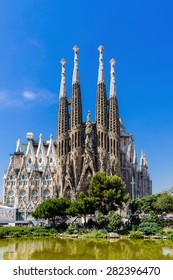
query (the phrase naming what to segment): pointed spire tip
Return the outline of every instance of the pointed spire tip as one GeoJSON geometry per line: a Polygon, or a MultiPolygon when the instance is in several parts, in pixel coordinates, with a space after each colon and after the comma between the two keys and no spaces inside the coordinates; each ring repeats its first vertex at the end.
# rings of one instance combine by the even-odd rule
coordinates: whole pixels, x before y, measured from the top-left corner
{"type": "Polygon", "coordinates": [[[114,66],[116,63],[116,61],[113,57],[110,61],[110,64],[114,66]]]}
{"type": "Polygon", "coordinates": [[[79,50],[79,48],[76,44],[73,48],[73,49],[76,54],[79,50]]]}
{"type": "Polygon", "coordinates": [[[75,45],[73,48],[74,52],[74,67],[73,71],[72,84],[79,83],[79,77],[78,62],[78,53],[79,47],[75,45]]]}
{"type": "Polygon", "coordinates": [[[65,58],[61,59],[60,63],[61,63],[63,67],[66,63],[67,63],[65,59],[63,59],[65,58]]]}
{"type": "Polygon", "coordinates": [[[101,44],[98,48],[98,50],[101,54],[102,52],[103,54],[104,48],[101,44]]]}

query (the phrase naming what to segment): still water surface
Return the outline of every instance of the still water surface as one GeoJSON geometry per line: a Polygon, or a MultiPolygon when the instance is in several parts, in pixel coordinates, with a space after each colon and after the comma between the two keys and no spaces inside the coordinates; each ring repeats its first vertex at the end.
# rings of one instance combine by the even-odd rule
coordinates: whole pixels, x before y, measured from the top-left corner
{"type": "Polygon", "coordinates": [[[94,239],[63,239],[55,237],[39,237],[35,238],[28,238],[8,239],[0,240],[0,260],[5,260],[77,260],[132,260],[130,259],[139,260],[145,259],[152,260],[173,260],[173,241],[169,241],[165,240],[161,241],[155,240],[138,240],[120,239],[116,240],[94,239]]]}

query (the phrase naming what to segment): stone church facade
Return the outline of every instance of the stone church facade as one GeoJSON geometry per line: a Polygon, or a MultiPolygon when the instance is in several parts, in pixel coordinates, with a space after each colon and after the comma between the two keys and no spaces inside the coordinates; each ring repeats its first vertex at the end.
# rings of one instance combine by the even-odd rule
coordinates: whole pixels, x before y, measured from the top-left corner
{"type": "Polygon", "coordinates": [[[122,177],[126,184],[127,192],[131,194],[131,199],[138,198],[151,194],[152,190],[151,181],[148,172],[148,163],[144,152],[141,153],[140,163],[140,167],[138,168],[137,158],[133,135],[126,131],[122,120],[119,116],[115,77],[115,60],[111,58],[110,65],[110,85],[109,98],[107,98],[104,75],[103,52],[104,48],[100,45],[99,49],[99,62],[96,103],[96,122],[93,121],[89,110],[86,123],[82,119],[82,98],[80,86],[78,63],[78,47],[74,45],[74,65],[72,81],[72,95],[70,100],[68,100],[66,90],[66,62],[63,58],[61,61],[62,67],[59,99],[57,140],[53,140],[52,134],[49,140],[44,141],[40,133],[39,141],[35,141],[33,133],[27,133],[27,144],[23,144],[18,140],[15,152],[11,155],[8,169],[4,176],[3,197],[3,204],[12,207],[16,207],[23,218],[27,219],[36,206],[46,199],[54,197],[66,197],[74,200],[82,190],[86,194],[92,175],[99,170],[105,171],[109,175],[117,175],[122,177]]]}

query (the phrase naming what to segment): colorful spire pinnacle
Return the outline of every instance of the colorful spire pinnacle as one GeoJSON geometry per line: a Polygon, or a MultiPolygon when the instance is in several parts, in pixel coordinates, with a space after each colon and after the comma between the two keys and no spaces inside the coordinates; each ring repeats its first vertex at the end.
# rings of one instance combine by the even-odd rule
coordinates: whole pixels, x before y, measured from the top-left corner
{"type": "Polygon", "coordinates": [[[98,84],[100,83],[104,83],[104,74],[103,59],[103,55],[104,47],[100,45],[98,48],[99,53],[100,51],[99,60],[99,64],[98,79],[98,84]]]}
{"type": "Polygon", "coordinates": [[[77,83],[79,83],[79,77],[78,62],[78,55],[79,47],[75,45],[73,48],[74,54],[74,66],[73,73],[72,84],[77,83]]]}
{"type": "Polygon", "coordinates": [[[115,75],[115,69],[114,69],[116,61],[112,58],[110,61],[111,69],[110,74],[111,78],[110,83],[110,98],[113,97],[117,96],[116,95],[116,90],[115,75]]]}
{"type": "Polygon", "coordinates": [[[59,96],[60,98],[62,97],[66,97],[66,73],[65,69],[66,61],[67,60],[63,59],[59,62],[62,64],[61,79],[60,92],[59,96]]]}

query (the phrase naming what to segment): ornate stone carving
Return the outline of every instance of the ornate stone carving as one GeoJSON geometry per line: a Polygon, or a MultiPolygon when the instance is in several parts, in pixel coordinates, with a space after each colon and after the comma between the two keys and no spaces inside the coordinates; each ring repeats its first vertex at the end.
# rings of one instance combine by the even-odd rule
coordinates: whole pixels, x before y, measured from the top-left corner
{"type": "Polygon", "coordinates": [[[11,222],[15,220],[15,209],[5,208],[0,208],[0,222],[6,222],[4,221],[11,222]]]}

